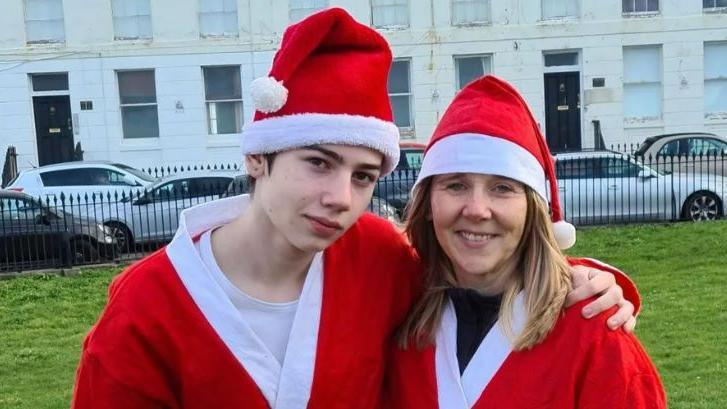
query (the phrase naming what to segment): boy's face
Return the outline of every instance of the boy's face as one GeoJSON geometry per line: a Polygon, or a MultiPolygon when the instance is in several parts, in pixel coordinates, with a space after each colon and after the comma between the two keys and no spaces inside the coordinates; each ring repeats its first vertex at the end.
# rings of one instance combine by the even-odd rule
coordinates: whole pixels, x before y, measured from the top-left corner
{"type": "Polygon", "coordinates": [[[323,250],[335,241],[359,218],[369,205],[375,184],[380,175],[383,159],[383,154],[368,148],[339,145],[317,145],[278,153],[275,157],[273,166],[269,168],[260,154],[246,159],[249,173],[256,178],[253,204],[265,213],[277,235],[299,250],[307,252],[315,252],[323,250]]]}

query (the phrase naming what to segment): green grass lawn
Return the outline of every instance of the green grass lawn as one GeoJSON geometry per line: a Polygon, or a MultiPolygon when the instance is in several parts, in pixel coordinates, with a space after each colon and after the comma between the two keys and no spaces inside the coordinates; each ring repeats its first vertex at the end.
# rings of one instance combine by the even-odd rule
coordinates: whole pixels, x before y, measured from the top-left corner
{"type": "MultiPolygon", "coordinates": [[[[630,273],[640,289],[644,304],[637,329],[637,333],[661,372],[667,391],[671,408],[720,408],[727,402],[727,392],[723,385],[727,375],[727,341],[723,338],[727,333],[727,221],[715,223],[662,225],[582,229],[579,233],[579,244],[569,253],[599,258],[630,273]]],[[[107,285],[119,269],[86,269],[80,275],[71,277],[49,276],[24,277],[0,282],[0,408],[22,408],[35,409],[68,407],[82,339],[99,314],[105,302],[107,285]]]]}

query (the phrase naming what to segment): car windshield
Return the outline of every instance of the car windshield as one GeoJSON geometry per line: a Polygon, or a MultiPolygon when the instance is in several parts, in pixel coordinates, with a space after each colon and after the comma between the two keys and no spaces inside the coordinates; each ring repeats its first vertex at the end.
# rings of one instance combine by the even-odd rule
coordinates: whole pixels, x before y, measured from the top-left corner
{"type": "Polygon", "coordinates": [[[155,182],[159,180],[159,179],[152,176],[142,171],[127,165],[117,163],[113,165],[128,172],[145,181],[150,182],[155,182]]]}

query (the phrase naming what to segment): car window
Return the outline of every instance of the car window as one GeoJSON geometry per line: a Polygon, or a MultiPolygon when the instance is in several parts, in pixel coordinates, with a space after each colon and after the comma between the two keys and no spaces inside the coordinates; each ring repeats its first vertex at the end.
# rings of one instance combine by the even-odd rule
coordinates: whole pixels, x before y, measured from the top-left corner
{"type": "Polygon", "coordinates": [[[47,187],[68,186],[80,186],[93,184],[91,176],[87,169],[67,169],[63,170],[41,172],[40,175],[43,185],[47,187]]]}
{"type": "Polygon", "coordinates": [[[2,214],[0,220],[5,220],[9,219],[14,220],[33,220],[42,213],[42,207],[35,202],[30,200],[18,198],[0,198],[0,211],[2,214]]]}
{"type": "Polygon", "coordinates": [[[725,146],[722,146],[720,142],[712,139],[700,138],[690,138],[688,141],[689,151],[688,149],[689,155],[720,155],[724,152],[725,146]]]}
{"type": "Polygon", "coordinates": [[[191,181],[189,193],[191,197],[195,197],[216,196],[224,193],[229,184],[232,179],[224,177],[209,177],[205,178],[200,178],[192,179],[191,181]]]}
{"type": "Polygon", "coordinates": [[[176,180],[162,185],[152,191],[150,199],[156,201],[163,201],[178,200],[189,197],[189,180],[176,180]]]}
{"type": "Polygon", "coordinates": [[[641,168],[640,166],[625,159],[614,157],[601,158],[601,165],[602,177],[611,178],[637,177],[641,168]]]}
{"type": "Polygon", "coordinates": [[[126,171],[131,174],[145,181],[150,182],[154,182],[158,180],[150,175],[142,171],[124,164],[116,163],[112,165],[126,171]]]}
{"type": "Polygon", "coordinates": [[[680,140],[675,140],[671,141],[666,144],[659,150],[658,155],[663,156],[674,156],[679,155],[679,146],[680,140]]]}
{"type": "Polygon", "coordinates": [[[556,162],[556,175],[557,179],[588,179],[596,177],[595,175],[600,174],[600,162],[595,158],[579,158],[577,159],[558,159],[556,162]]]}
{"type": "Polygon", "coordinates": [[[412,150],[402,149],[399,162],[396,169],[398,170],[413,169],[417,169],[421,168],[421,164],[423,159],[423,150],[412,150]]]}
{"type": "Polygon", "coordinates": [[[107,171],[109,175],[109,183],[112,185],[132,186],[136,186],[135,184],[131,184],[126,182],[124,179],[125,175],[119,172],[111,170],[107,170],[107,171]]]}

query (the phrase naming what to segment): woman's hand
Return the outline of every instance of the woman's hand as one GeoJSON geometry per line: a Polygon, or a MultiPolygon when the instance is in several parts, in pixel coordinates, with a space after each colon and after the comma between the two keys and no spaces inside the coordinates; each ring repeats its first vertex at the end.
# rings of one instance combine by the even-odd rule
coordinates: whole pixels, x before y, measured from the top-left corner
{"type": "Polygon", "coordinates": [[[636,324],[636,319],[634,315],[634,305],[623,297],[622,288],[617,284],[613,274],[605,271],[578,265],[571,268],[572,278],[572,289],[566,297],[566,307],[594,296],[599,296],[598,298],[584,307],[581,312],[585,318],[590,318],[603,312],[615,305],[620,308],[607,321],[608,327],[613,330],[623,327],[626,332],[633,332],[636,324]]]}

